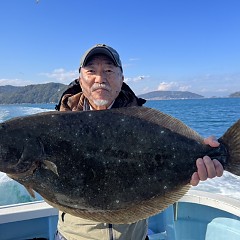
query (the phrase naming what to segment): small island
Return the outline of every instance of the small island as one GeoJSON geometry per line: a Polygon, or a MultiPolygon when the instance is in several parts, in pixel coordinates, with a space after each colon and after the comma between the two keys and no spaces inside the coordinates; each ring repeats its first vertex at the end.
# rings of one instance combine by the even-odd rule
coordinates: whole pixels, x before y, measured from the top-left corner
{"type": "Polygon", "coordinates": [[[186,91],[153,91],[148,93],[139,95],[139,97],[143,98],[147,100],[158,100],[175,99],[197,99],[204,98],[204,96],[190,92],[186,91]]]}

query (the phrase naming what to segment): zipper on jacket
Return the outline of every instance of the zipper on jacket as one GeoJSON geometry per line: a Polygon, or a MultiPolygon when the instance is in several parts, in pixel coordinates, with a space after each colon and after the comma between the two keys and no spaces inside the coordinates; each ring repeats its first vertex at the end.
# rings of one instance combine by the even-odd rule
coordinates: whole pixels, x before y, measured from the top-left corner
{"type": "Polygon", "coordinates": [[[113,235],[113,225],[111,224],[109,224],[109,240],[114,240],[113,235]]]}

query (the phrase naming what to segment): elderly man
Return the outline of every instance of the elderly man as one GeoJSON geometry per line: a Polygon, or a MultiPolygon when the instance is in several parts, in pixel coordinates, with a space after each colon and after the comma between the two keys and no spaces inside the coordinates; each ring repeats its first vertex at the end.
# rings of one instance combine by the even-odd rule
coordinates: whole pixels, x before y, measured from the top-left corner
{"type": "MultiPolygon", "coordinates": [[[[141,106],[147,101],[137,97],[131,89],[124,82],[123,70],[119,55],[116,50],[104,44],[97,44],[87,51],[82,57],[79,70],[80,76],[63,95],[56,110],[65,111],[105,110],[104,109],[134,106],[141,106]]],[[[135,223],[129,224],[117,224],[95,222],[80,218],[61,212],[59,213],[58,230],[56,236],[56,240],[62,239],[75,240],[99,239],[104,240],[114,239],[123,240],[142,240],[147,239],[147,220],[141,220],[135,223]]],[[[196,159],[196,163],[198,171],[193,173],[191,183],[194,186],[198,184],[200,180],[204,180],[218,176],[223,175],[223,166],[216,160],[211,160],[207,155],[202,158],[196,159]]],[[[205,139],[205,143],[215,148],[220,144],[212,137],[205,139]]]]}

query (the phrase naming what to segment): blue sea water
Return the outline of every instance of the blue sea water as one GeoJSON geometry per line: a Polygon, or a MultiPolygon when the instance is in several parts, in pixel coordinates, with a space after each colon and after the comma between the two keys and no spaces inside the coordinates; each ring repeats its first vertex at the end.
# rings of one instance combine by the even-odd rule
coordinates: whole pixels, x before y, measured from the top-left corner
{"type": "Polygon", "coordinates": [[[187,100],[189,99],[177,100],[147,101],[146,106],[157,109],[163,112],[171,115],[181,120],[190,127],[192,128],[205,138],[211,135],[215,135],[216,137],[220,137],[227,129],[229,127],[240,118],[240,98],[210,98],[208,99],[195,99],[187,100]]]}
{"type": "MultiPolygon", "coordinates": [[[[175,100],[165,100],[147,101],[146,106],[157,109],[173,116],[181,120],[204,137],[214,135],[218,138],[222,136],[225,131],[235,122],[240,118],[240,98],[223,98],[217,99],[211,99],[175,100]]],[[[193,187],[193,189],[212,192],[240,199],[240,177],[237,176],[225,171],[223,177],[219,178],[210,179],[204,182],[201,182],[197,187],[193,187]]],[[[42,198],[37,194],[35,200],[31,197],[23,186],[7,177],[6,174],[0,172],[0,205],[4,205],[37,200],[42,198]]],[[[19,116],[28,115],[41,112],[54,110],[55,104],[19,104],[17,105],[0,105],[0,122],[19,116]]]]}

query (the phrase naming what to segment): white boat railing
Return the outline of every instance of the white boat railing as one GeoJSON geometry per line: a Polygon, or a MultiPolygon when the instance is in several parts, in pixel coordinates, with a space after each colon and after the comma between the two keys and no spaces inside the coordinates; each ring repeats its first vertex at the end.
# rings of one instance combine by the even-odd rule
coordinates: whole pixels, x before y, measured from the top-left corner
{"type": "MultiPolygon", "coordinates": [[[[226,233],[226,223],[230,228],[230,223],[236,224],[228,231],[235,231],[237,235],[240,228],[240,201],[236,199],[231,198],[221,195],[202,191],[190,190],[187,194],[180,199],[178,203],[175,204],[171,214],[171,222],[165,219],[167,223],[166,226],[172,226],[172,228],[176,229],[176,240],[180,240],[178,236],[184,227],[190,235],[189,224],[194,225],[194,221],[203,221],[199,224],[203,225],[202,236],[206,236],[206,238],[197,238],[200,239],[207,239],[207,234],[212,238],[211,232],[214,231],[215,237],[216,233],[215,229],[222,225],[223,227],[224,233],[226,233]],[[210,212],[215,214],[211,219],[210,212]],[[199,211],[193,210],[191,209],[196,209],[196,206],[199,211]],[[206,213],[201,213],[202,209],[206,213]],[[172,216],[174,211],[174,219],[172,216]],[[182,229],[179,232],[178,229],[182,229]]],[[[15,240],[26,239],[25,235],[29,237],[27,239],[33,239],[38,237],[42,237],[50,240],[54,239],[54,234],[56,230],[58,210],[52,207],[44,201],[39,201],[35,202],[25,203],[3,206],[0,206],[0,240],[15,240]],[[35,235],[37,231],[39,235],[35,235]]],[[[152,220],[157,222],[161,226],[163,223],[162,218],[156,217],[156,219],[152,218],[152,220]]],[[[169,234],[166,234],[166,238],[160,238],[170,240],[169,234]]],[[[157,228],[156,232],[163,232],[166,230],[157,231],[157,228]]]]}
{"type": "Polygon", "coordinates": [[[240,217],[240,200],[228,197],[223,195],[208,192],[193,190],[191,190],[178,201],[180,202],[187,202],[192,203],[199,204],[215,208],[228,212],[237,216],[240,217]]]}

